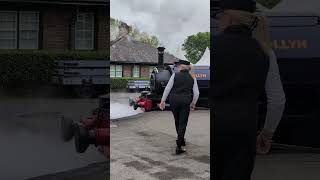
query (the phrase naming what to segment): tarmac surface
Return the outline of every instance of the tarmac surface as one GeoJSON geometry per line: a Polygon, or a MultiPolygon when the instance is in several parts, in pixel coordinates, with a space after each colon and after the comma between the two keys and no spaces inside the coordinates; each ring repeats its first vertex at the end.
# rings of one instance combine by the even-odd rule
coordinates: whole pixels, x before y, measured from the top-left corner
{"type": "MultiPolygon", "coordinates": [[[[128,118],[121,119],[112,123],[111,132],[111,179],[118,180],[151,180],[156,179],[165,180],[184,179],[195,180],[210,179],[210,112],[202,109],[191,113],[186,135],[187,143],[187,154],[178,156],[174,155],[175,141],[175,133],[173,117],[170,111],[156,111],[144,113],[128,118]]],[[[254,171],[252,175],[252,180],[320,180],[320,150],[296,147],[290,148],[279,146],[275,146],[270,155],[258,155],[256,159],[256,163],[254,171]]],[[[127,98],[137,96],[138,94],[113,93],[111,97],[112,101],[127,103],[127,98]]]]}
{"type": "MultiPolygon", "coordinates": [[[[109,180],[107,171],[109,163],[94,147],[90,147],[85,154],[76,154],[73,142],[65,143],[61,141],[59,131],[59,120],[62,115],[77,119],[81,116],[87,116],[98,104],[97,99],[81,99],[42,97],[6,97],[0,96],[0,180],[22,180],[26,179],[43,180],[109,180]]],[[[179,180],[197,180],[210,179],[210,113],[206,110],[198,110],[191,113],[186,135],[188,153],[178,156],[174,154],[176,137],[175,133],[173,117],[170,111],[157,111],[142,113],[129,117],[116,120],[111,125],[111,179],[118,180],[179,180]]],[[[257,156],[255,169],[251,180],[320,180],[320,150],[291,150],[285,149],[283,150],[274,150],[271,154],[264,156],[257,156]]],[[[113,93],[110,101],[127,104],[129,96],[134,97],[139,94],[113,93]]]]}
{"type": "Polygon", "coordinates": [[[265,156],[258,156],[255,169],[252,176],[252,180],[320,180],[320,154],[308,153],[304,153],[294,152],[290,153],[283,151],[284,152],[273,153],[269,155],[265,156]]]}
{"type": "MultiPolygon", "coordinates": [[[[181,179],[194,179],[205,180],[210,178],[210,112],[207,110],[200,110],[191,112],[186,134],[187,147],[187,153],[182,155],[175,155],[175,143],[176,135],[172,113],[169,111],[155,111],[139,114],[133,117],[119,120],[112,123],[111,134],[111,171],[111,180],[149,180],[158,179],[162,180],[181,179]]],[[[121,100],[129,97],[121,93],[116,94],[111,94],[111,97],[120,97],[121,100]]],[[[117,98],[117,102],[122,101],[117,98]]]]}
{"type": "Polygon", "coordinates": [[[89,147],[86,153],[82,154],[76,153],[73,141],[65,143],[60,139],[59,122],[62,115],[78,120],[81,116],[85,116],[89,115],[92,109],[96,108],[98,103],[97,99],[79,99],[28,97],[5,97],[1,96],[0,99],[0,154],[0,180],[20,180],[33,178],[39,180],[77,180],[87,180],[91,179],[100,180],[106,180],[107,174],[107,161],[105,157],[97,151],[95,147],[89,147]]]}

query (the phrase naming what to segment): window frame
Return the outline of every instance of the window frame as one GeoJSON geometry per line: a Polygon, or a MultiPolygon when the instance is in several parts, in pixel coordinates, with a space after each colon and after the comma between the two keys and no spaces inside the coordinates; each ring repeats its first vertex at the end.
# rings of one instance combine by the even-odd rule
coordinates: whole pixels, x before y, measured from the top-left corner
{"type": "Polygon", "coordinates": [[[132,68],[132,77],[136,78],[140,78],[141,76],[141,66],[137,64],[134,64],[132,68]],[[136,75],[135,72],[136,74],[135,70],[139,71],[138,72],[138,76],[134,76],[136,75]],[[135,68],[138,67],[137,69],[135,68]]]}
{"type": "MultiPolygon", "coordinates": [[[[96,31],[96,22],[95,13],[91,12],[80,12],[76,14],[76,18],[74,26],[74,49],[77,50],[88,50],[86,51],[94,50],[96,49],[95,45],[96,41],[95,35],[96,31]],[[90,48],[79,48],[77,44],[77,41],[88,41],[88,39],[77,39],[77,32],[80,31],[88,32],[90,30],[83,30],[85,29],[79,30],[78,29],[77,24],[79,16],[80,15],[87,15],[89,14],[91,16],[92,20],[92,24],[91,31],[90,31],[92,34],[92,39],[89,40],[91,41],[90,48]]],[[[84,23],[86,23],[85,21],[84,23]]]]}
{"type": "Polygon", "coordinates": [[[0,10],[0,12],[9,13],[14,13],[15,15],[15,47],[13,48],[0,48],[1,49],[9,49],[20,50],[27,49],[36,50],[40,49],[40,44],[41,44],[40,40],[41,20],[41,12],[36,10],[0,10]],[[37,15],[37,22],[38,20],[37,29],[36,39],[37,47],[35,48],[20,48],[20,34],[21,22],[20,24],[21,19],[20,16],[22,12],[27,12],[36,13],[37,15]]]}
{"type": "Polygon", "coordinates": [[[40,33],[40,12],[38,11],[19,11],[18,13],[19,19],[18,24],[19,22],[18,27],[18,48],[21,49],[39,49],[40,33]],[[37,29],[35,30],[24,30],[27,31],[36,31],[36,48],[21,48],[21,31],[24,31],[22,30],[21,29],[21,16],[22,12],[27,13],[35,13],[37,16],[37,23],[36,25],[37,29]]]}
{"type": "Polygon", "coordinates": [[[123,65],[117,64],[115,67],[115,77],[120,78],[124,77],[123,76],[123,65]],[[121,76],[118,76],[117,73],[120,72],[121,74],[121,76]],[[116,67],[121,67],[121,70],[117,70],[119,69],[116,67]]]}
{"type": "Polygon", "coordinates": [[[123,66],[118,64],[114,64],[110,65],[110,77],[113,78],[119,78],[123,77],[123,66]],[[117,73],[118,73],[121,72],[121,76],[118,76],[117,73]],[[120,69],[116,67],[121,67],[121,70],[117,70],[120,69]]]}
{"type": "Polygon", "coordinates": [[[10,31],[8,32],[14,31],[15,37],[14,41],[15,43],[13,48],[0,48],[1,49],[18,49],[18,37],[19,39],[18,35],[19,27],[18,29],[19,23],[18,25],[19,21],[19,15],[18,11],[4,11],[0,10],[0,13],[14,13],[15,15],[15,29],[13,30],[2,30],[0,27],[0,31],[10,31]]]}
{"type": "Polygon", "coordinates": [[[114,64],[110,65],[110,77],[113,78],[115,77],[116,73],[116,65],[112,65],[114,64]]]}

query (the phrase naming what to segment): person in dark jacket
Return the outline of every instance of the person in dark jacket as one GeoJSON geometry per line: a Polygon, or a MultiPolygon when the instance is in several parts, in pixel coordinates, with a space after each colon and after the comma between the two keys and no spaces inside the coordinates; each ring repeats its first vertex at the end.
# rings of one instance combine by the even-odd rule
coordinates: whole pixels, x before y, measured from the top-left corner
{"type": "Polygon", "coordinates": [[[199,91],[196,78],[192,74],[190,71],[190,62],[185,60],[179,60],[179,73],[173,73],[164,91],[159,107],[163,110],[165,107],[165,102],[169,94],[169,101],[172,112],[175,120],[175,124],[177,135],[176,146],[177,144],[176,154],[180,154],[186,151],[182,146],[186,145],[184,138],[188,121],[190,110],[194,110],[197,101],[199,96],[199,91]]]}
{"type": "Polygon", "coordinates": [[[213,172],[215,180],[250,180],[251,174],[254,167],[254,162],[256,153],[258,100],[261,92],[263,92],[269,67],[268,46],[261,38],[259,34],[261,26],[259,19],[254,13],[255,9],[255,1],[251,0],[221,0],[220,4],[222,11],[215,16],[219,22],[219,33],[215,39],[212,68],[213,68],[212,83],[211,81],[213,106],[212,110],[213,122],[213,172]],[[257,38],[253,38],[253,29],[258,33],[257,38]]]}

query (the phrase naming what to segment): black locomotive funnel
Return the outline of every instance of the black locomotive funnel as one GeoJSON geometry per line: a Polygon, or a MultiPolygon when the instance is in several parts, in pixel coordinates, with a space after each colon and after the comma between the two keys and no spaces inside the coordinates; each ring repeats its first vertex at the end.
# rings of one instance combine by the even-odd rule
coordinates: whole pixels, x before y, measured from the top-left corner
{"type": "Polygon", "coordinates": [[[165,48],[163,47],[159,47],[157,48],[158,50],[158,67],[159,71],[160,69],[164,69],[164,52],[165,48]]]}

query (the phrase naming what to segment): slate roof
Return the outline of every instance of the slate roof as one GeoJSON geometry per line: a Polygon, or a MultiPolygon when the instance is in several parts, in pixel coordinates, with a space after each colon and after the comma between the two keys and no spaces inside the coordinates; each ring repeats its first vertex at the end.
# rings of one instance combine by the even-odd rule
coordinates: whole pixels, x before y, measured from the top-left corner
{"type": "MultiPolygon", "coordinates": [[[[134,63],[153,64],[157,64],[158,62],[158,52],[157,48],[151,46],[151,45],[141,42],[133,40],[128,40],[128,38],[123,38],[115,42],[111,42],[110,53],[110,61],[112,62],[129,63],[134,63]]],[[[164,57],[164,63],[167,64],[173,64],[173,63],[178,61],[178,58],[177,58],[170,54],[165,52],[164,57]]]]}

